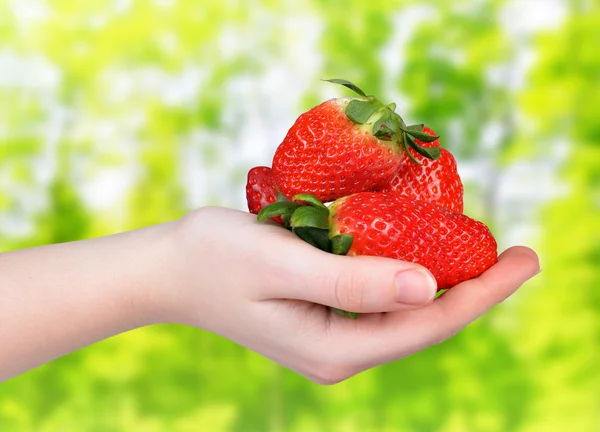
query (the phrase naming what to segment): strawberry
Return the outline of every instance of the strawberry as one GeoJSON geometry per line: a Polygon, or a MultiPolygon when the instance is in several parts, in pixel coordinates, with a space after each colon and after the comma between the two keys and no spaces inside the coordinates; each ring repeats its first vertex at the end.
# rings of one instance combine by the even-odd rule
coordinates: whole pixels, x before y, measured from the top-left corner
{"type": "Polygon", "coordinates": [[[288,215],[290,229],[304,240],[326,251],[343,255],[369,255],[386,257],[417,263],[429,269],[436,279],[439,289],[446,289],[479,275],[497,262],[497,244],[489,229],[482,223],[459,213],[452,213],[445,207],[432,203],[410,199],[395,192],[362,192],[338,199],[327,208],[312,195],[299,195],[294,197],[295,208],[286,207],[276,204],[264,208],[258,215],[259,220],[276,215],[288,215]]]}
{"type": "Polygon", "coordinates": [[[388,184],[400,167],[403,155],[409,147],[427,158],[436,159],[440,153],[437,147],[425,148],[416,143],[415,139],[430,143],[438,138],[422,132],[422,126],[406,126],[401,117],[395,113],[395,104],[385,105],[373,96],[368,96],[353,84],[345,80],[333,79],[328,81],[343,85],[358,93],[360,97],[335,98],[324,102],[301,115],[290,129],[283,141],[276,150],[272,165],[277,184],[283,195],[289,199],[298,193],[311,193],[325,203],[353,193],[375,190],[388,184]]]}
{"type": "MultiPolygon", "coordinates": [[[[440,148],[440,157],[436,160],[431,160],[414,153],[413,156],[421,165],[412,162],[408,156],[404,157],[398,170],[389,183],[376,190],[382,192],[396,191],[409,198],[435,203],[443,206],[455,213],[463,213],[463,184],[458,174],[456,161],[453,156],[448,150],[440,148]]],[[[440,146],[439,139],[429,143],[414,140],[424,147],[440,146]]],[[[422,131],[432,136],[437,136],[430,128],[424,126],[422,131]]],[[[414,152],[411,148],[408,152],[414,152]]]]}
{"type": "MultiPolygon", "coordinates": [[[[273,173],[271,168],[264,166],[258,166],[253,168],[248,172],[246,188],[246,195],[248,207],[250,213],[257,214],[268,205],[276,202],[278,197],[277,189],[273,173]]],[[[279,223],[283,224],[283,220],[280,216],[272,219],[279,223]]]]}

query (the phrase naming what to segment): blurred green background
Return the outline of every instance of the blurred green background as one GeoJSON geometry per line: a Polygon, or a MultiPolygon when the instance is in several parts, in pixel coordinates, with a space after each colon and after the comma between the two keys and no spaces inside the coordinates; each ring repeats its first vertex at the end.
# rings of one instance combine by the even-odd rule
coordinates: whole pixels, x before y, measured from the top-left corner
{"type": "Polygon", "coordinates": [[[600,431],[600,112],[600,2],[592,0],[366,1],[237,1],[117,0],[75,1],[0,0],[0,251],[104,235],[177,218],[196,207],[213,203],[245,210],[244,177],[251,166],[270,163],[273,152],[298,114],[325,99],[350,93],[319,78],[343,77],[387,101],[396,101],[407,122],[425,122],[442,136],[442,143],[456,154],[466,190],[466,213],[490,224],[502,248],[527,243],[540,251],[543,272],[514,296],[448,341],[400,361],[371,370],[333,387],[317,386],[259,356],[216,336],[181,326],[155,326],[120,335],[67,356],[0,385],[0,431],[7,431],[575,431],[600,431]]]}

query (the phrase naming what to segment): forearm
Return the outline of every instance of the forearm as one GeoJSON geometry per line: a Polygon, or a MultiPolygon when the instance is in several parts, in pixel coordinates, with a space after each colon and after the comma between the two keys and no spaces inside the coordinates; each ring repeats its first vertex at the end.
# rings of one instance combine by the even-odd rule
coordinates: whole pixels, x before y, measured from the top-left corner
{"type": "Polygon", "coordinates": [[[46,246],[0,254],[0,382],[77,349],[106,338],[154,322],[159,315],[154,307],[160,279],[166,273],[157,270],[166,266],[173,222],[116,235],[83,241],[46,246]]]}

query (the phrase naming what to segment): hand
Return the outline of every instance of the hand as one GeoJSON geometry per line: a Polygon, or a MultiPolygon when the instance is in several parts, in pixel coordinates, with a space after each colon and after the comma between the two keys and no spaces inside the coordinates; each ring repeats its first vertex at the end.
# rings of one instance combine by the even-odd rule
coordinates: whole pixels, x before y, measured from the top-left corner
{"type": "Polygon", "coordinates": [[[178,222],[166,273],[149,297],[155,299],[154,309],[158,321],[182,323],[202,328],[223,336],[276,361],[318,383],[333,384],[372,367],[399,359],[449,338],[496,304],[508,297],[540,270],[536,252],[524,247],[513,247],[500,256],[499,263],[476,279],[457,285],[438,299],[433,300],[436,290],[435,281],[427,270],[417,265],[385,258],[367,257],[341,257],[323,252],[301,241],[291,233],[270,222],[259,224],[253,215],[223,208],[201,208],[178,222]],[[327,306],[362,313],[356,321],[334,314],[327,306]]]}

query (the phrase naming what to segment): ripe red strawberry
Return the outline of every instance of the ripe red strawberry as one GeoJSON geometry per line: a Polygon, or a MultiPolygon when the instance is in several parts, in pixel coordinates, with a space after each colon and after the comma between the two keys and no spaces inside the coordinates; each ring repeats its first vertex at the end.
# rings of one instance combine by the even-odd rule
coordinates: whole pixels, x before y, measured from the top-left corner
{"type": "MultiPolygon", "coordinates": [[[[388,184],[377,190],[381,192],[395,191],[409,198],[435,203],[443,206],[455,213],[462,213],[464,205],[463,200],[463,185],[458,173],[456,161],[453,156],[448,150],[441,148],[439,160],[431,160],[414,153],[413,157],[423,165],[416,164],[405,154],[399,169],[388,184]]],[[[437,138],[434,142],[427,143],[416,140],[422,147],[441,146],[437,138]]],[[[433,136],[437,136],[430,128],[423,126],[423,132],[433,136]]],[[[413,153],[413,149],[407,150],[413,153]]]]}
{"type": "MultiPolygon", "coordinates": [[[[248,172],[246,188],[246,195],[249,212],[257,215],[265,206],[277,202],[277,189],[273,173],[271,168],[264,166],[258,166],[253,168],[248,172]]],[[[278,217],[273,219],[274,221],[283,224],[282,218],[278,217]]]]}
{"type": "Polygon", "coordinates": [[[417,201],[391,193],[361,193],[337,200],[330,210],[330,237],[340,234],[350,234],[355,238],[348,255],[378,255],[418,263],[429,269],[437,280],[439,289],[445,289],[479,275],[497,262],[497,244],[489,229],[482,223],[459,213],[453,213],[444,207],[432,203],[417,201]]]}
{"type": "MultiPolygon", "coordinates": [[[[299,237],[324,250],[338,254],[382,256],[417,263],[429,269],[437,280],[438,289],[446,289],[479,275],[497,262],[497,244],[489,229],[482,223],[459,213],[453,213],[444,207],[432,203],[412,200],[397,193],[362,192],[339,199],[326,208],[313,197],[302,195],[293,198],[298,203],[291,216],[290,227],[299,237]]],[[[276,204],[264,209],[257,218],[261,220],[272,215],[282,215],[285,211],[279,211],[276,204]]]]}
{"type": "Polygon", "coordinates": [[[395,104],[385,105],[373,96],[368,96],[352,83],[344,80],[329,80],[335,83],[341,84],[357,92],[361,97],[331,99],[313,108],[299,117],[275,152],[272,166],[279,189],[288,199],[299,193],[311,193],[325,202],[358,192],[375,190],[387,184],[399,169],[403,154],[410,146],[420,154],[433,159],[439,157],[439,148],[424,148],[415,143],[416,138],[429,143],[437,138],[424,133],[419,126],[406,126],[401,117],[394,112],[395,104]]]}

